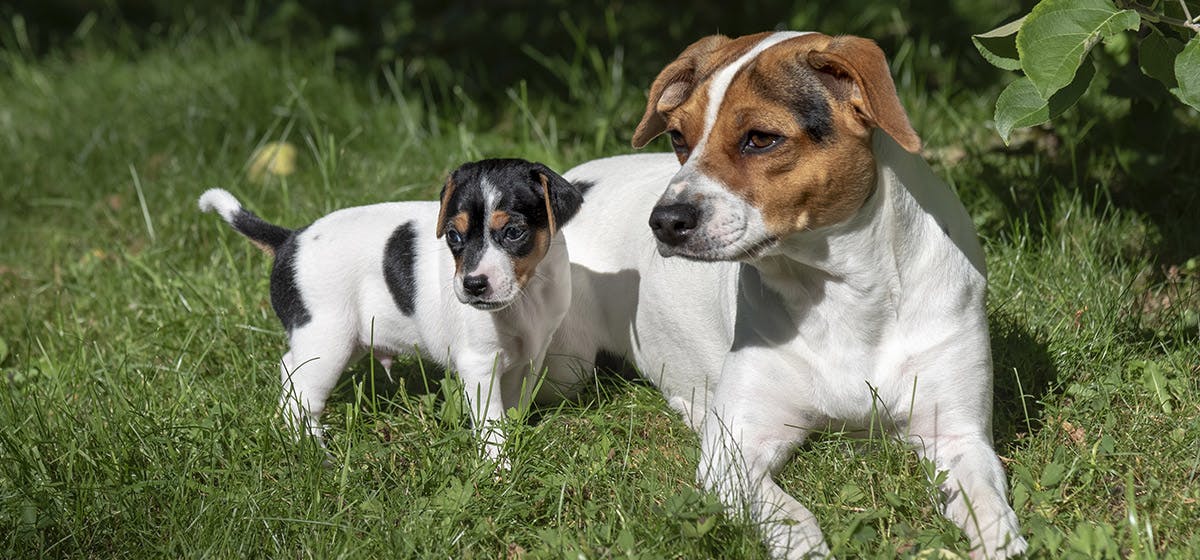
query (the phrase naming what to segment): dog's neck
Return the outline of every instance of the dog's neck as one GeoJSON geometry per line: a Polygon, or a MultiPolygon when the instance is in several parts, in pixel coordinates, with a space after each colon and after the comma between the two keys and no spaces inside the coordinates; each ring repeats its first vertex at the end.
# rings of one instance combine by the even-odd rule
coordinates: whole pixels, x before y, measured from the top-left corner
{"type": "Polygon", "coordinates": [[[884,304],[882,288],[896,275],[897,264],[893,255],[894,240],[887,223],[891,194],[882,174],[878,174],[874,191],[857,213],[844,222],[828,227],[795,233],[782,240],[774,250],[750,263],[758,269],[766,285],[779,292],[785,301],[799,303],[812,294],[817,285],[833,282],[864,298],[859,300],[868,305],[884,304]]]}
{"type": "Polygon", "coordinates": [[[783,240],[774,250],[751,263],[759,272],[765,285],[775,290],[788,305],[794,315],[832,298],[849,321],[857,315],[870,316],[893,315],[902,298],[910,296],[914,290],[938,288],[927,284],[931,278],[941,278],[946,263],[931,257],[931,245],[952,243],[980,275],[984,274],[983,255],[969,217],[956,198],[920,156],[906,152],[885,134],[877,133],[873,142],[877,172],[874,192],[855,215],[840,224],[794,234],[783,240]]]}

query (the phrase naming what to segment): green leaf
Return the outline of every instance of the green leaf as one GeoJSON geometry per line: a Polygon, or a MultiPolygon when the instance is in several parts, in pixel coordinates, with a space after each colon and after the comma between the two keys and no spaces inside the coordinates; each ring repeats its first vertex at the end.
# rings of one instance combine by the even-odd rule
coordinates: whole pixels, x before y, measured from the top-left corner
{"type": "Polygon", "coordinates": [[[1042,99],[1049,99],[1055,92],[1069,85],[1090,49],[1099,41],[1125,30],[1136,30],[1140,24],[1140,16],[1134,10],[1118,10],[1111,0],[1045,0],[1033,8],[1018,32],[1016,42],[1022,68],[1042,99]]]}
{"type": "Polygon", "coordinates": [[[1021,69],[1016,43],[1016,35],[1025,19],[1023,16],[1019,19],[982,34],[973,35],[972,40],[977,49],[984,58],[993,65],[1006,70],[1017,70],[1021,69]]]}
{"type": "Polygon", "coordinates": [[[1178,83],[1175,75],[1174,62],[1177,56],[1183,48],[1183,43],[1172,37],[1166,37],[1157,32],[1153,32],[1142,41],[1139,50],[1139,66],[1144,74],[1161,82],[1169,89],[1177,87],[1178,83]]]}
{"type": "Polygon", "coordinates": [[[996,130],[1007,144],[1012,129],[1038,125],[1058,116],[1074,105],[1090,85],[1095,74],[1095,66],[1091,62],[1082,65],[1072,81],[1047,99],[1043,98],[1028,77],[1022,77],[1013,82],[1002,92],[997,100],[995,116],[996,130]]]}
{"type": "Polygon", "coordinates": [[[1066,467],[1059,463],[1053,462],[1047,464],[1039,480],[1040,487],[1049,488],[1056,486],[1064,477],[1066,473],[1066,467]]]}
{"type": "MultiPolygon", "coordinates": [[[[1170,0],[1163,3],[1163,14],[1168,17],[1176,19],[1183,19],[1185,15],[1179,0],[1170,0]]],[[[1192,0],[1187,0],[1186,3],[1188,5],[1190,14],[1194,17],[1200,14],[1200,1],[1192,0]]]]}
{"type": "Polygon", "coordinates": [[[1175,74],[1179,86],[1172,91],[1180,100],[1194,108],[1200,111],[1200,35],[1191,39],[1176,58],[1174,66],[1175,74]]]}
{"type": "Polygon", "coordinates": [[[1167,378],[1158,363],[1151,361],[1144,361],[1139,363],[1142,370],[1142,383],[1153,395],[1159,406],[1165,414],[1169,414],[1173,411],[1167,378]]]}

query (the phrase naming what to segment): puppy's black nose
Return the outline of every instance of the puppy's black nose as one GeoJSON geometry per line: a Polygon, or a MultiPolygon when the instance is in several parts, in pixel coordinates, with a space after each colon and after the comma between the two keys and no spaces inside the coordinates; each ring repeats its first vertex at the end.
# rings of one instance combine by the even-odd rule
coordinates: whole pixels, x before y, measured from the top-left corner
{"type": "Polygon", "coordinates": [[[466,293],[473,296],[479,296],[486,292],[488,285],[488,276],[481,274],[479,275],[468,275],[463,278],[463,288],[466,293]]]}
{"type": "Polygon", "coordinates": [[[658,240],[668,245],[675,246],[684,242],[694,230],[697,224],[699,212],[694,205],[686,204],[671,204],[664,206],[656,206],[651,213],[649,224],[658,240]]]}

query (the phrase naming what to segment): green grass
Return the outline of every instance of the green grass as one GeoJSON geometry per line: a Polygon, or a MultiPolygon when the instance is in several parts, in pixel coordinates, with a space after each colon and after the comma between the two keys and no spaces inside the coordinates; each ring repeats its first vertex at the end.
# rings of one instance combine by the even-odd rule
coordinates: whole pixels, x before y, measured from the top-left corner
{"type": "MultiPolygon", "coordinates": [[[[763,557],[754,528],[721,514],[716,500],[694,488],[697,440],[649,386],[605,377],[577,403],[538,410],[510,426],[512,470],[498,477],[480,458],[452,384],[436,366],[408,361],[401,386],[388,385],[367,360],[355,365],[328,411],[331,464],[311,442],[294,443],[275,412],[283,335],[267,301],[268,259],[194,204],[203,189],[220,184],[272,221],[299,226],[335,208],[381,201],[433,198],[446,172],[466,159],[521,155],[562,169],[598,156],[625,153],[651,76],[625,76],[620,57],[581,45],[581,55],[529,51],[568,92],[564,97],[516,83],[493,103],[456,92],[451,78],[430,78],[414,67],[396,66],[378,75],[345,70],[323,47],[269,48],[225,27],[175,34],[140,48],[63,48],[36,59],[15,47],[0,53],[0,455],[0,549],[6,557],[311,557],[763,557]],[[296,174],[259,183],[245,178],[251,153],[267,141],[289,141],[301,151],[296,174]]],[[[1036,558],[1194,557],[1200,554],[1200,388],[1200,237],[1195,226],[1200,210],[1200,118],[1176,109],[1148,132],[1139,106],[1094,93],[1078,109],[1025,144],[1005,150],[989,128],[990,104],[1002,83],[979,89],[954,86],[958,60],[916,35],[902,41],[894,66],[901,93],[936,165],[975,215],[989,255],[996,384],[996,444],[1009,470],[1015,506],[1036,558]],[[923,78],[935,70],[941,88],[923,78]]],[[[803,448],[780,481],[815,512],[839,557],[887,557],[967,550],[960,532],[937,515],[937,497],[917,460],[898,444],[829,435],[803,448]]]]}

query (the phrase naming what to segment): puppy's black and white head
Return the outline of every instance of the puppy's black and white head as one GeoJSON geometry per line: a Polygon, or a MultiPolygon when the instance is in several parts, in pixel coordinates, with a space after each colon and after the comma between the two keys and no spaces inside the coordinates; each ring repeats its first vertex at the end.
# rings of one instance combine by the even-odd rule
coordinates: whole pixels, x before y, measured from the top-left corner
{"type": "Polygon", "coordinates": [[[489,159],[463,165],[452,173],[442,191],[440,212],[437,224],[437,238],[445,237],[455,261],[454,292],[461,302],[485,310],[499,310],[512,303],[535,274],[536,267],[548,252],[554,235],[579,209],[583,199],[577,188],[544,165],[518,159],[489,159]]]}

